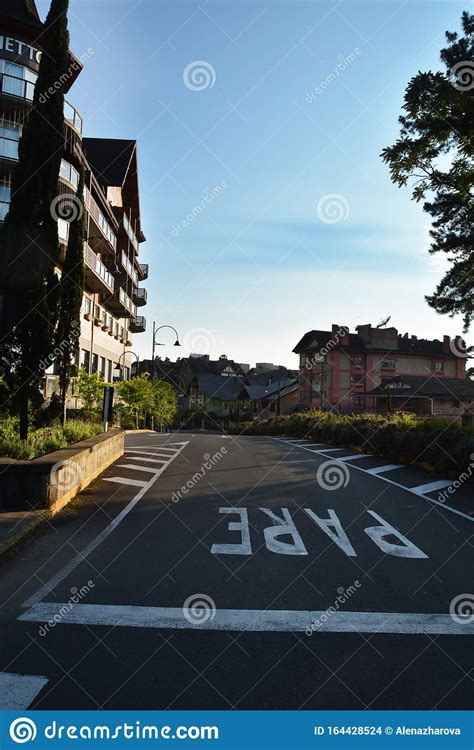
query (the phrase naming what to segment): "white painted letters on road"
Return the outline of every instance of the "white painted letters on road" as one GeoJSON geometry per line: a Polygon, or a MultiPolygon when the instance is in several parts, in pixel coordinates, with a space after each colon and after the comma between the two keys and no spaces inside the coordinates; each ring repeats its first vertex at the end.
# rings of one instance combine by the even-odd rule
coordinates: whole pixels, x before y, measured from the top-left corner
{"type": "Polygon", "coordinates": [[[349,540],[348,536],[344,531],[338,517],[333,509],[328,509],[329,518],[325,519],[318,516],[311,509],[304,509],[307,514],[330,538],[334,542],[349,556],[353,557],[357,556],[357,554],[349,540]]]}
{"type": "Polygon", "coordinates": [[[267,547],[270,551],[278,554],[295,555],[307,555],[308,553],[301,537],[299,534],[287,508],[281,508],[283,519],[278,516],[270,510],[265,508],[260,508],[260,510],[269,516],[272,520],[274,525],[264,529],[264,535],[267,547]],[[291,536],[293,539],[293,543],[283,542],[277,539],[282,536],[291,536]]]}
{"type": "Polygon", "coordinates": [[[220,507],[218,513],[225,514],[236,514],[240,516],[240,521],[229,522],[228,527],[229,531],[239,531],[241,536],[241,543],[221,544],[213,544],[211,551],[212,554],[245,555],[252,554],[247,508],[240,508],[220,507]]]}
{"type": "Polygon", "coordinates": [[[368,512],[383,525],[370,527],[364,529],[365,533],[377,544],[382,551],[393,556],[409,558],[427,558],[427,555],[375,512],[369,510],[368,512]],[[394,536],[401,540],[399,544],[387,542],[386,537],[394,536]]]}

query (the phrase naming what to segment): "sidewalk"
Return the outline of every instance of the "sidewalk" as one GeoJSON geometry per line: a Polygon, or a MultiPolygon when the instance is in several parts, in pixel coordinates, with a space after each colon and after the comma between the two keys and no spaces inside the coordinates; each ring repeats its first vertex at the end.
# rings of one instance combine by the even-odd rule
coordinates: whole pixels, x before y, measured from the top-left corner
{"type": "Polygon", "coordinates": [[[31,535],[46,521],[49,516],[48,512],[44,510],[33,511],[0,512],[0,564],[8,557],[15,552],[26,539],[31,535]]]}

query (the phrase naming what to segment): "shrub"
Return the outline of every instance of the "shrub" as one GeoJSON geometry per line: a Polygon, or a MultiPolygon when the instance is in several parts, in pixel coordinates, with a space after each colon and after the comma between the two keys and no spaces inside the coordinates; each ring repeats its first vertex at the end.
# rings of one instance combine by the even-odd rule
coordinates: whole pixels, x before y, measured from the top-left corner
{"type": "Polygon", "coordinates": [[[45,455],[86,439],[102,432],[102,426],[98,423],[90,423],[77,420],[66,423],[65,427],[48,427],[35,430],[30,433],[27,440],[20,440],[19,435],[19,424],[17,418],[11,418],[1,423],[0,428],[0,456],[8,457],[19,460],[28,460],[45,455]]]}

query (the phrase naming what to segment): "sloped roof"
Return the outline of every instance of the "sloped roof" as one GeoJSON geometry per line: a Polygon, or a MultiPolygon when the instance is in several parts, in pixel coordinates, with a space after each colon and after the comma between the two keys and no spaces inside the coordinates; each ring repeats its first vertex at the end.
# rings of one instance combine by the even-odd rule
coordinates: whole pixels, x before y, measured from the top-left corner
{"type": "MultiPolygon", "coordinates": [[[[294,353],[297,353],[314,350],[318,350],[328,345],[330,341],[333,341],[334,337],[331,331],[313,330],[306,333],[298,343],[293,350],[294,353]]],[[[366,346],[362,338],[357,334],[349,334],[349,345],[347,346],[340,345],[334,346],[334,345],[330,348],[347,348],[354,351],[364,351],[366,346]]]]}
{"type": "Polygon", "coordinates": [[[246,386],[246,390],[249,396],[252,400],[260,400],[268,398],[274,395],[276,396],[279,390],[283,395],[283,392],[287,386],[293,383],[293,381],[289,379],[281,379],[281,380],[271,384],[272,385],[250,385],[246,386]]]}
{"type": "MultiPolygon", "coordinates": [[[[313,330],[306,333],[301,339],[293,350],[296,353],[315,351],[328,346],[329,342],[332,342],[330,349],[343,349],[355,352],[382,352],[387,350],[382,347],[375,345],[369,345],[357,334],[349,333],[349,345],[334,342],[334,333],[329,331],[313,330]]],[[[434,340],[422,339],[398,335],[396,347],[389,349],[394,354],[416,354],[429,356],[446,357],[453,357],[452,351],[445,351],[443,341],[435,339],[434,340]]]]}
{"type": "Polygon", "coordinates": [[[93,170],[98,181],[101,185],[117,187],[123,185],[135,151],[136,145],[136,140],[131,140],[96,138],[83,138],[83,147],[87,158],[93,170]]]}
{"type": "Polygon", "coordinates": [[[0,16],[10,18],[14,20],[40,28],[42,25],[34,0],[1,0],[0,9],[0,16]]]}
{"type": "Polygon", "coordinates": [[[200,388],[204,390],[205,394],[208,399],[213,398],[220,399],[226,401],[233,401],[238,399],[245,387],[239,378],[234,376],[229,377],[210,374],[197,374],[197,381],[200,388]]]}
{"type": "Polygon", "coordinates": [[[400,383],[402,387],[398,388],[392,387],[391,392],[395,395],[405,395],[409,397],[425,396],[433,398],[451,399],[455,398],[464,399],[470,399],[474,400],[474,381],[468,378],[456,379],[458,378],[447,378],[435,376],[411,375],[404,375],[391,378],[384,378],[382,384],[369,393],[372,395],[385,394],[384,386],[391,383],[395,384],[400,383]]]}

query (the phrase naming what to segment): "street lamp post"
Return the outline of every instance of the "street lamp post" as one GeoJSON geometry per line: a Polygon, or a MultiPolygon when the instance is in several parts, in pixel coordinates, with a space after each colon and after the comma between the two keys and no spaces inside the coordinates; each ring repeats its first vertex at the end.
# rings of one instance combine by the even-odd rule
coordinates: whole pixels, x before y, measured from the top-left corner
{"type": "Polygon", "coordinates": [[[168,328],[175,332],[176,340],[174,344],[175,347],[180,347],[179,337],[176,329],[172,326],[168,325],[164,325],[157,327],[155,322],[153,322],[153,330],[152,353],[151,376],[152,380],[154,379],[155,361],[155,346],[162,346],[165,344],[157,343],[156,340],[156,335],[161,329],[168,328]]]}

